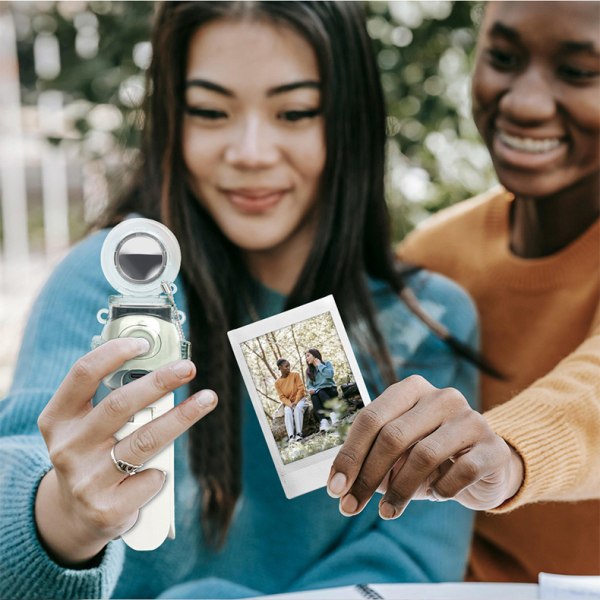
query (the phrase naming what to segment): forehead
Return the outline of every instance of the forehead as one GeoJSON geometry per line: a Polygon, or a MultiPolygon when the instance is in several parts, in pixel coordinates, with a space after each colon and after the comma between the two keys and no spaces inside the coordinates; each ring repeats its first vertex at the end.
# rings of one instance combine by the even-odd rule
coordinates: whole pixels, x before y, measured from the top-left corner
{"type": "Polygon", "coordinates": [[[318,80],[318,66],[315,52],[306,40],[287,25],[276,25],[267,21],[249,20],[218,19],[199,28],[191,38],[188,54],[187,78],[199,77],[214,80],[233,89],[243,84],[247,86],[252,84],[263,87],[280,85],[284,81],[290,81],[308,79],[318,80]]]}
{"type": "Polygon", "coordinates": [[[586,2],[571,1],[565,2],[538,2],[528,1],[522,2],[504,1],[488,2],[486,6],[485,16],[482,28],[482,33],[489,33],[494,27],[498,23],[515,31],[524,43],[541,39],[549,41],[554,40],[558,42],[567,41],[590,42],[598,46],[600,19],[600,3],[594,1],[586,2]]]}

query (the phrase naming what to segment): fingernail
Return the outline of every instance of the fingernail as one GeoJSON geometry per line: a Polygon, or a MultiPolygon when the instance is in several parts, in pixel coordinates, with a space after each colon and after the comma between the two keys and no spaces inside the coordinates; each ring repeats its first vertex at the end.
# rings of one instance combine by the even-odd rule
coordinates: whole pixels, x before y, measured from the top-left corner
{"type": "Polygon", "coordinates": [[[149,351],[150,347],[149,341],[144,338],[136,338],[136,344],[135,342],[136,350],[137,350],[141,353],[145,353],[149,351]]]}
{"type": "Polygon", "coordinates": [[[395,506],[388,502],[386,501],[380,503],[379,510],[379,514],[381,518],[388,520],[393,519],[398,516],[397,511],[395,506]]]}
{"type": "Polygon", "coordinates": [[[167,477],[167,472],[163,470],[160,471],[163,473],[163,484],[166,481],[167,477]]]}
{"type": "Polygon", "coordinates": [[[342,498],[340,505],[341,513],[347,515],[353,515],[357,511],[358,507],[358,501],[353,495],[349,494],[342,498]]]}
{"type": "Polygon", "coordinates": [[[176,375],[181,378],[185,378],[189,376],[192,372],[193,364],[191,361],[182,361],[173,366],[173,370],[176,375]]]}
{"type": "Polygon", "coordinates": [[[342,493],[347,483],[347,479],[345,475],[340,472],[336,472],[330,481],[328,485],[327,490],[330,496],[335,497],[339,497],[342,493]]]}
{"type": "Polygon", "coordinates": [[[210,406],[214,403],[215,399],[215,395],[211,391],[207,390],[201,390],[196,396],[196,401],[198,405],[202,408],[206,408],[210,406]]]}

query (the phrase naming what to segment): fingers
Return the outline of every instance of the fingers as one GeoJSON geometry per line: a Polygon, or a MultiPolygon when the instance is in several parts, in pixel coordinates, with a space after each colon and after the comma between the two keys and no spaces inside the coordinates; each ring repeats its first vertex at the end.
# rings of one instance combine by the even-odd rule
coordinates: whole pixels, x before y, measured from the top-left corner
{"type": "Polygon", "coordinates": [[[170,392],[187,383],[195,376],[196,370],[194,365],[189,359],[172,363],[148,374],[139,379],[121,387],[113,391],[107,396],[90,412],[84,418],[85,426],[90,436],[95,439],[101,440],[114,435],[129,419],[133,415],[146,406],[158,400],[170,392]]]}
{"type": "Polygon", "coordinates": [[[361,410],[351,427],[347,438],[333,463],[328,483],[328,493],[335,498],[345,495],[354,483],[380,431],[390,422],[412,408],[421,396],[429,392],[435,388],[420,376],[412,376],[386,389],[383,394],[365,408],[361,410]]]}
{"type": "Polygon", "coordinates": [[[139,338],[119,338],[107,342],[80,358],[73,366],[48,404],[46,410],[47,414],[52,417],[60,415],[61,418],[68,418],[79,414],[83,408],[87,407],[88,403],[95,393],[102,379],[127,361],[148,351],[148,342],[139,338]]]}
{"type": "Polygon", "coordinates": [[[379,512],[381,517],[387,519],[392,519],[401,515],[410,501],[424,483],[428,482],[433,475],[437,475],[439,468],[447,462],[449,458],[465,450],[471,443],[472,439],[465,439],[461,430],[455,428],[442,426],[431,434],[423,438],[412,447],[402,468],[391,478],[386,492],[380,502],[379,512]]]}
{"type": "MultiPolygon", "coordinates": [[[[217,396],[212,390],[202,390],[160,417],[143,426],[117,443],[114,448],[114,453],[117,458],[133,464],[142,464],[146,462],[188,429],[195,423],[214,409],[217,403],[217,396]]],[[[114,475],[119,475],[118,470],[114,469],[114,475]]]]}
{"type": "Polygon", "coordinates": [[[117,488],[116,495],[119,500],[119,504],[139,510],[160,492],[166,480],[167,474],[157,469],[147,469],[138,473],[132,477],[127,477],[117,488]]]}

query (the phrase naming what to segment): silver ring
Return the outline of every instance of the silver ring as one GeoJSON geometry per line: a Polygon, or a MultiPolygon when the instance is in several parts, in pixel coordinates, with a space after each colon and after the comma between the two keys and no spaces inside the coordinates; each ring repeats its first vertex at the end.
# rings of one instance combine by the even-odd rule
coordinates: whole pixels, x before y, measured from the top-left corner
{"type": "Polygon", "coordinates": [[[114,452],[116,445],[114,444],[111,450],[110,455],[113,463],[118,470],[122,473],[126,475],[131,476],[135,475],[144,465],[143,464],[135,465],[122,460],[116,459],[114,452]]]}

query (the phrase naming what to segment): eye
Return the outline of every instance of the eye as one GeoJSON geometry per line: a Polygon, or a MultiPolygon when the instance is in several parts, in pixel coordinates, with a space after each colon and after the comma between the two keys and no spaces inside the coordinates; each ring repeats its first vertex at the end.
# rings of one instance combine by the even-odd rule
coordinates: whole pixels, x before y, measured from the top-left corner
{"type": "Polygon", "coordinates": [[[279,113],[278,118],[285,121],[291,122],[295,122],[316,117],[321,113],[320,109],[308,109],[306,110],[294,110],[286,111],[279,113]]]}
{"type": "Polygon", "coordinates": [[[559,66],[558,72],[562,78],[568,80],[579,83],[583,83],[597,78],[600,74],[596,71],[583,69],[570,65],[566,64],[559,66]]]}
{"type": "Polygon", "coordinates": [[[195,107],[191,107],[187,106],[186,109],[187,114],[192,116],[211,121],[215,121],[217,120],[226,118],[227,114],[223,111],[212,109],[206,109],[195,107]]]}
{"type": "Polygon", "coordinates": [[[518,65],[519,60],[516,54],[495,48],[492,48],[487,51],[487,55],[492,66],[501,70],[506,70],[514,68],[518,65]]]}

